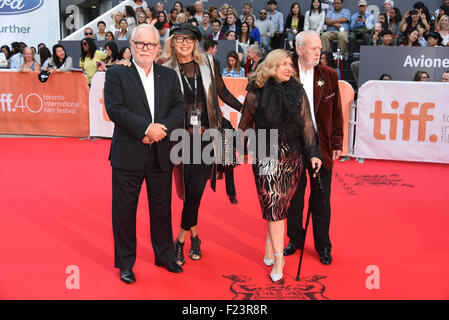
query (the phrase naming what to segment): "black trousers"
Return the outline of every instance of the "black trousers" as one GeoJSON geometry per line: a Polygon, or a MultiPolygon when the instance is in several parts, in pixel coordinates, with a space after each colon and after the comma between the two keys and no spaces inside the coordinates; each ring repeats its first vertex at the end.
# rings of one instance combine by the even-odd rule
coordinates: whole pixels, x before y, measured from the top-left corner
{"type": "Polygon", "coordinates": [[[231,170],[225,173],[225,179],[226,193],[230,196],[236,196],[235,182],[234,177],[234,170],[231,170]]]}
{"type": "Polygon", "coordinates": [[[146,183],[149,208],[150,222],[150,234],[153,248],[156,259],[163,262],[167,262],[173,258],[174,247],[171,220],[172,170],[166,171],[162,171],[159,165],[157,155],[154,148],[148,158],[144,171],[132,171],[116,168],[112,168],[112,183],[113,189],[112,218],[114,241],[115,267],[122,269],[131,269],[134,265],[136,257],[136,247],[137,243],[136,232],[136,215],[140,191],[144,180],[146,183]]]}
{"type": "MultiPolygon", "coordinates": [[[[331,209],[330,208],[331,183],[332,175],[332,170],[328,171],[323,167],[321,167],[320,172],[322,182],[324,190],[324,195],[327,200],[327,206],[322,214],[321,212],[318,219],[316,215],[312,215],[313,232],[315,249],[319,252],[325,247],[332,248],[329,234],[331,209]]],[[[303,227],[303,220],[304,198],[307,181],[307,175],[303,169],[295,194],[292,199],[288,213],[287,222],[287,236],[293,241],[297,243],[304,243],[305,239],[305,231],[303,227]]]]}
{"type": "Polygon", "coordinates": [[[209,180],[212,168],[212,165],[202,164],[184,164],[184,178],[185,198],[181,220],[181,228],[187,231],[198,224],[198,214],[201,201],[208,179],[209,180]]]}

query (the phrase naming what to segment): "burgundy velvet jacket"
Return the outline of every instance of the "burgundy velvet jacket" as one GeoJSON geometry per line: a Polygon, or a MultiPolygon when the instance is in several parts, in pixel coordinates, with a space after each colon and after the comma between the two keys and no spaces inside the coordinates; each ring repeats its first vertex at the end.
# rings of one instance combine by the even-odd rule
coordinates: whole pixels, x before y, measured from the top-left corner
{"type": "MultiPolygon", "coordinates": [[[[327,170],[331,170],[333,166],[332,154],[334,150],[343,150],[343,121],[342,108],[338,83],[338,75],[336,71],[326,66],[318,65],[314,67],[314,110],[321,151],[323,158],[324,166],[327,170]]],[[[296,71],[299,75],[298,58],[297,56],[293,58],[296,71]]]]}

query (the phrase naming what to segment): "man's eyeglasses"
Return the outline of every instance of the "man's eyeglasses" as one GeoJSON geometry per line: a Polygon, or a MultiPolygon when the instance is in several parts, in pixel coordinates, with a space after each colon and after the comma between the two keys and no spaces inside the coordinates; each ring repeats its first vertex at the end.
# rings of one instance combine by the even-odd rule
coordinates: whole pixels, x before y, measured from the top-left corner
{"type": "Polygon", "coordinates": [[[150,43],[139,42],[133,41],[137,49],[144,49],[145,47],[149,50],[153,50],[158,44],[159,43],[154,43],[148,42],[150,43]]]}
{"type": "Polygon", "coordinates": [[[261,12],[258,14],[263,15],[267,15],[267,13],[265,12],[261,12]]]}
{"type": "Polygon", "coordinates": [[[192,37],[187,37],[179,36],[175,36],[174,38],[177,43],[183,43],[184,41],[188,43],[189,44],[191,44],[196,40],[192,37]]]}

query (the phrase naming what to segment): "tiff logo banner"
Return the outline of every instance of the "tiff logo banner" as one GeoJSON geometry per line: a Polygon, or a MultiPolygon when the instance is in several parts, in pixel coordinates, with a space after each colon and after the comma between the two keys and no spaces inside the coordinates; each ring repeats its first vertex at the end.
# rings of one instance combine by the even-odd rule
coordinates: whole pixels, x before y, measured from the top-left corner
{"type": "Polygon", "coordinates": [[[360,88],[357,106],[357,117],[355,135],[354,156],[367,158],[408,161],[431,162],[449,163],[449,112],[447,94],[449,87],[447,83],[426,82],[376,81],[369,81],[360,88]]]}

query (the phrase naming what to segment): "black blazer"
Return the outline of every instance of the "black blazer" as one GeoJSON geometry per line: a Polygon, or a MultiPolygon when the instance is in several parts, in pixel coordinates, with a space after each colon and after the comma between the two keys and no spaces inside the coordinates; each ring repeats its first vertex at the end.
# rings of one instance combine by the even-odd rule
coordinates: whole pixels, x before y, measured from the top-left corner
{"type": "Polygon", "coordinates": [[[112,166],[117,168],[136,171],[144,168],[151,148],[155,148],[161,169],[165,171],[171,170],[172,166],[170,159],[170,149],[171,145],[169,139],[170,134],[174,129],[183,127],[186,102],[181,90],[179,79],[175,71],[157,64],[153,64],[154,72],[155,106],[154,122],[167,126],[167,137],[151,146],[141,143],[152,118],[143,85],[134,63],[131,67],[119,66],[107,70],[105,83],[104,94],[106,111],[115,125],[109,157],[112,166]]]}
{"type": "MultiPolygon", "coordinates": [[[[299,18],[298,27],[298,32],[299,32],[303,31],[304,27],[305,18],[304,15],[300,14],[299,18]]],[[[286,29],[291,29],[292,20],[292,16],[293,15],[289,14],[286,19],[285,28],[286,29]]]]}

